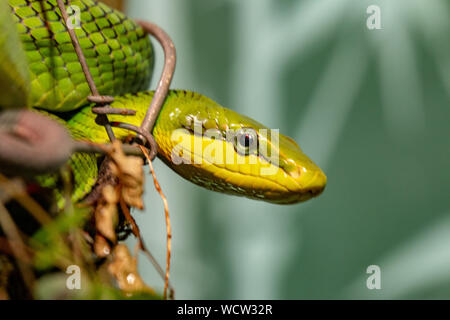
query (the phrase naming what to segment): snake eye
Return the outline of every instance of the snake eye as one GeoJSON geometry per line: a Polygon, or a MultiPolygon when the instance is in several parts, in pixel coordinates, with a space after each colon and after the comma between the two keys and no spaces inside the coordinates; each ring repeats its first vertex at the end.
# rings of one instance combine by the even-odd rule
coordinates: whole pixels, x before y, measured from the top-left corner
{"type": "Polygon", "coordinates": [[[237,152],[243,155],[247,155],[251,153],[252,151],[257,149],[257,144],[258,138],[255,130],[251,128],[241,128],[236,132],[235,139],[235,148],[237,152]]]}

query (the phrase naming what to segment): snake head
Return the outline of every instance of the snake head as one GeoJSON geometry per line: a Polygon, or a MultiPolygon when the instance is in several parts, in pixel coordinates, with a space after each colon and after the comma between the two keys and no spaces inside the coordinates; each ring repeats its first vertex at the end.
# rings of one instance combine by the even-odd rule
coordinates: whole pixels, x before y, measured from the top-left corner
{"type": "Polygon", "coordinates": [[[196,93],[184,91],[172,91],[168,97],[153,132],[155,139],[159,146],[159,157],[181,176],[194,183],[211,190],[279,204],[289,204],[305,201],[321,194],[325,187],[327,179],[323,171],[305,155],[294,140],[281,134],[276,130],[271,130],[254,120],[223,107],[207,97],[196,93]]]}

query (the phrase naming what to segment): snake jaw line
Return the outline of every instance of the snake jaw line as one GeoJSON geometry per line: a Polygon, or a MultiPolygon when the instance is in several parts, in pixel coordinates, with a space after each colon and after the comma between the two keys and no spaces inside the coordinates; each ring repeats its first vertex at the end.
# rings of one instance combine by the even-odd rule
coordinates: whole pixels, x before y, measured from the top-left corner
{"type": "Polygon", "coordinates": [[[326,184],[326,178],[322,171],[305,155],[293,140],[280,134],[277,140],[273,137],[267,138],[267,134],[259,134],[260,129],[269,131],[269,129],[246,117],[224,108],[208,98],[200,99],[201,95],[190,93],[189,95],[176,91],[171,94],[159,118],[163,119],[166,115],[170,117],[170,122],[158,123],[154,133],[155,138],[160,146],[160,158],[177,173],[186,179],[196,184],[211,190],[281,204],[295,203],[308,200],[321,194],[326,184]],[[254,151],[240,152],[236,147],[236,138],[230,138],[229,131],[237,132],[231,128],[239,130],[244,129],[251,129],[258,133],[258,144],[264,140],[268,146],[269,151],[254,151]],[[229,128],[226,133],[221,133],[222,139],[211,138],[206,132],[223,127],[229,128]],[[214,119],[215,125],[210,125],[213,129],[206,130],[204,123],[213,123],[214,119]],[[188,97],[194,97],[197,95],[195,105],[188,97]],[[217,115],[213,120],[206,117],[212,114],[217,115]],[[171,156],[175,154],[181,161],[177,161],[171,156]],[[277,160],[272,162],[274,154],[278,156],[277,160]],[[279,139],[279,146],[275,143],[279,139]]]}

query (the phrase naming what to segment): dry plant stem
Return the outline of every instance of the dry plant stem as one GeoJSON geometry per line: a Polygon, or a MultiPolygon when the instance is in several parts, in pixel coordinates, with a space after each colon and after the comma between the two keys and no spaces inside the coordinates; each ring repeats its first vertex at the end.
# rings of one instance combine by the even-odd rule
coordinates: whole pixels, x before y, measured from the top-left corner
{"type": "Polygon", "coordinates": [[[137,242],[134,248],[134,256],[136,257],[136,261],[138,261],[139,257],[138,255],[140,248],[140,244],[141,243],[137,242]]]}
{"type": "MultiPolygon", "coordinates": [[[[35,220],[39,222],[42,226],[52,221],[51,217],[47,213],[39,204],[22,189],[20,192],[12,192],[9,196],[13,198],[31,214],[35,220]]],[[[0,183],[10,183],[10,180],[0,173],[0,183]]]]}
{"type": "Polygon", "coordinates": [[[26,193],[22,193],[14,196],[14,199],[24,207],[33,217],[35,219],[42,225],[45,225],[51,222],[52,220],[51,218],[43,208],[31,197],[27,194],[26,193]]]}
{"type": "MultiPolygon", "coordinates": [[[[165,274],[162,268],[159,264],[155,258],[147,248],[141,235],[139,228],[136,223],[134,218],[132,217],[128,208],[122,198],[121,198],[119,202],[122,210],[127,220],[132,226],[132,231],[138,241],[138,245],[139,247],[147,257],[160,275],[162,279],[165,279],[165,274]]],[[[171,298],[174,291],[169,282],[168,286],[171,292],[171,298]]]]}
{"type": "MultiPolygon", "coordinates": [[[[69,235],[71,239],[69,246],[73,255],[72,257],[75,264],[84,269],[84,262],[87,259],[83,259],[83,252],[81,243],[82,239],[81,231],[77,228],[70,228],[69,235]]],[[[70,175],[67,174],[70,170],[68,166],[62,169],[61,173],[63,184],[63,194],[65,199],[64,214],[70,216],[74,216],[75,212],[71,199],[72,187],[73,183],[72,183],[70,175]]]]}
{"type": "MultiPolygon", "coordinates": [[[[57,0],[57,3],[62,15],[65,24],[71,39],[72,43],[74,47],[86,79],[90,88],[91,92],[93,96],[100,96],[88,67],[86,60],[74,30],[67,26],[67,22],[69,18],[66,11],[64,4],[62,0],[57,0]]],[[[113,141],[115,140],[115,136],[111,126],[110,125],[107,116],[101,113],[99,116],[103,122],[107,133],[110,140],[113,141]]],[[[70,5],[70,1],[67,0],[67,4],[70,5]]]]}
{"type": "MultiPolygon", "coordinates": [[[[97,153],[107,155],[111,147],[111,144],[98,144],[90,141],[78,140],[74,142],[74,152],[97,153]]],[[[126,155],[130,155],[142,157],[144,156],[140,148],[131,145],[123,144],[122,147],[123,151],[126,155]]]]}
{"type": "Polygon", "coordinates": [[[24,246],[27,254],[26,256],[22,256],[16,257],[16,256],[12,248],[14,246],[18,247],[17,246],[19,245],[15,242],[5,237],[0,237],[0,252],[10,256],[15,257],[19,259],[24,263],[28,264],[32,264],[33,263],[33,259],[34,251],[29,247],[25,245],[24,246]]]}
{"type": "Polygon", "coordinates": [[[172,236],[170,219],[167,199],[163,193],[155,174],[150,158],[145,148],[141,147],[142,151],[148,159],[149,165],[153,179],[155,187],[162,199],[164,204],[165,217],[167,233],[167,248],[166,269],[165,280],[164,295],[164,299],[168,298],[167,297],[167,291],[169,280],[170,267],[171,249],[171,240],[172,236]]]}
{"type": "Polygon", "coordinates": [[[120,122],[111,122],[112,126],[124,129],[135,132],[139,135],[137,136],[142,136],[149,145],[150,147],[150,160],[153,160],[156,156],[158,147],[156,142],[154,138],[150,132],[142,129],[142,128],[131,124],[120,122]]]}
{"type": "Polygon", "coordinates": [[[145,246],[141,237],[139,228],[133,217],[132,217],[127,205],[126,205],[125,201],[121,198],[120,199],[120,205],[123,212],[127,221],[132,225],[132,231],[134,235],[135,235],[139,242],[141,249],[145,248],[145,246]]]}
{"type": "Polygon", "coordinates": [[[137,113],[135,112],[137,111],[123,108],[109,108],[108,110],[103,107],[93,107],[92,110],[93,113],[100,114],[107,114],[126,115],[134,115],[137,113]]]}
{"type": "Polygon", "coordinates": [[[176,60],[176,51],[172,40],[166,32],[156,25],[145,21],[137,20],[137,23],[148,33],[155,37],[160,43],[163,49],[165,57],[162,75],[149,108],[141,125],[142,131],[151,132],[167,95],[173,76],[175,70],[176,60]]]}
{"type": "Polygon", "coordinates": [[[25,284],[30,292],[33,292],[34,284],[34,275],[32,270],[26,263],[22,262],[30,260],[30,259],[27,253],[26,248],[21,237],[19,232],[15,224],[8,211],[2,203],[0,203],[0,225],[7,238],[10,243],[11,250],[16,258],[16,261],[23,278],[25,284]]]}

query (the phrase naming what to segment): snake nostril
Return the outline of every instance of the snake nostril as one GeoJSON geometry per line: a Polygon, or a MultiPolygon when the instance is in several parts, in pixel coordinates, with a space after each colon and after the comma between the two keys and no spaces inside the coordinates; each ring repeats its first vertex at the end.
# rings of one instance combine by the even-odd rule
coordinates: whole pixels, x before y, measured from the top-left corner
{"type": "Polygon", "coordinates": [[[297,179],[301,177],[302,173],[302,171],[304,168],[297,165],[294,165],[290,166],[288,173],[292,178],[297,179]]]}
{"type": "Polygon", "coordinates": [[[295,178],[296,179],[300,178],[301,176],[301,168],[297,167],[295,169],[290,172],[291,177],[295,178]]]}

